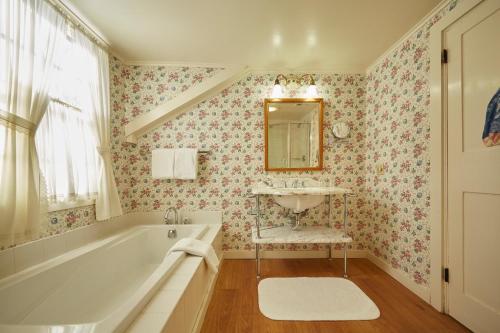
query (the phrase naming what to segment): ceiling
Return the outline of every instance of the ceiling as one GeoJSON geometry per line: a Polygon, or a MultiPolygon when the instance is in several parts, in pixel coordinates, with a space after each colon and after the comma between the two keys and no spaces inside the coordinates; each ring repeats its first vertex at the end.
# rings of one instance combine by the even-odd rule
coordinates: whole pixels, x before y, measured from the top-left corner
{"type": "Polygon", "coordinates": [[[363,71],[385,51],[436,6],[441,0],[197,0],[69,0],[87,19],[99,29],[110,42],[113,51],[126,60],[136,62],[228,65],[233,64],[248,65],[258,69],[320,70],[363,71]]]}

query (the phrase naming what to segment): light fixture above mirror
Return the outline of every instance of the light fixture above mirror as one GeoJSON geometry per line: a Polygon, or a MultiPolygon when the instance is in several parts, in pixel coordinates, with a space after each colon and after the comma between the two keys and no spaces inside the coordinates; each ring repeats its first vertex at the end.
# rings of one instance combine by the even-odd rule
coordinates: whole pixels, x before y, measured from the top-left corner
{"type": "Polygon", "coordinates": [[[289,74],[286,76],[283,74],[278,74],[274,82],[274,85],[272,93],[272,98],[282,98],[284,94],[284,87],[290,84],[295,84],[301,86],[308,85],[307,91],[305,97],[314,98],[318,96],[318,94],[314,78],[312,74],[289,74]]]}

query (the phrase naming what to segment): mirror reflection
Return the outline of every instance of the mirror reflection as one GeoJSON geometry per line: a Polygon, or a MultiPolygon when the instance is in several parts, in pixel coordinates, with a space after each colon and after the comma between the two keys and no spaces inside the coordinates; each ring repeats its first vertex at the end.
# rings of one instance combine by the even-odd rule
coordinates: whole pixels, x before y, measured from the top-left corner
{"type": "Polygon", "coordinates": [[[322,99],[266,99],[265,104],[266,157],[266,170],[270,171],[297,170],[321,170],[322,166],[322,117],[323,103],[322,99]]]}

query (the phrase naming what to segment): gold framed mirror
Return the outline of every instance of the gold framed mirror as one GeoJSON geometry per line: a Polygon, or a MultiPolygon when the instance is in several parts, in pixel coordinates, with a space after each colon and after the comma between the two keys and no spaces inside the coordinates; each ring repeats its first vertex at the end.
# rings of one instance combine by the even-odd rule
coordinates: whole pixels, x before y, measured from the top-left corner
{"type": "Polygon", "coordinates": [[[322,170],[323,166],[323,98],[275,98],[264,100],[265,157],[265,171],[295,171],[322,170]]]}

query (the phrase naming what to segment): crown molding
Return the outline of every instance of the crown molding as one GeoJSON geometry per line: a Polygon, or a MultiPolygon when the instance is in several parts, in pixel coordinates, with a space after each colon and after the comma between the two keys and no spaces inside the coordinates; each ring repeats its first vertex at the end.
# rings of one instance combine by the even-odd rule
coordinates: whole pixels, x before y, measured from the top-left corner
{"type": "Polygon", "coordinates": [[[133,60],[125,59],[122,64],[133,66],[157,66],[180,67],[192,67],[215,68],[226,68],[242,66],[241,64],[217,63],[192,62],[173,61],[151,60],[133,60]]]}
{"type": "MultiPolygon", "coordinates": [[[[366,74],[366,67],[362,65],[338,65],[327,68],[301,67],[294,68],[282,67],[272,67],[250,66],[251,72],[257,74],[268,74],[291,73],[336,74],[366,74]]],[[[169,67],[210,68],[229,68],[240,67],[244,65],[238,64],[210,63],[188,62],[153,61],[135,61],[125,60],[118,54],[112,51],[112,54],[122,62],[122,64],[130,66],[165,66],[169,67]]]]}
{"type": "Polygon", "coordinates": [[[99,29],[95,24],[94,24],[84,15],[68,0],[48,0],[48,2],[54,6],[58,10],[64,14],[68,19],[86,33],[95,38],[98,43],[105,47],[109,50],[111,49],[111,44],[104,34],[99,29]]]}
{"type": "Polygon", "coordinates": [[[305,74],[361,74],[365,75],[365,71],[366,67],[362,65],[336,65],[326,68],[302,67],[293,68],[281,67],[252,67],[252,72],[256,74],[278,74],[282,73],[305,74]]]}

